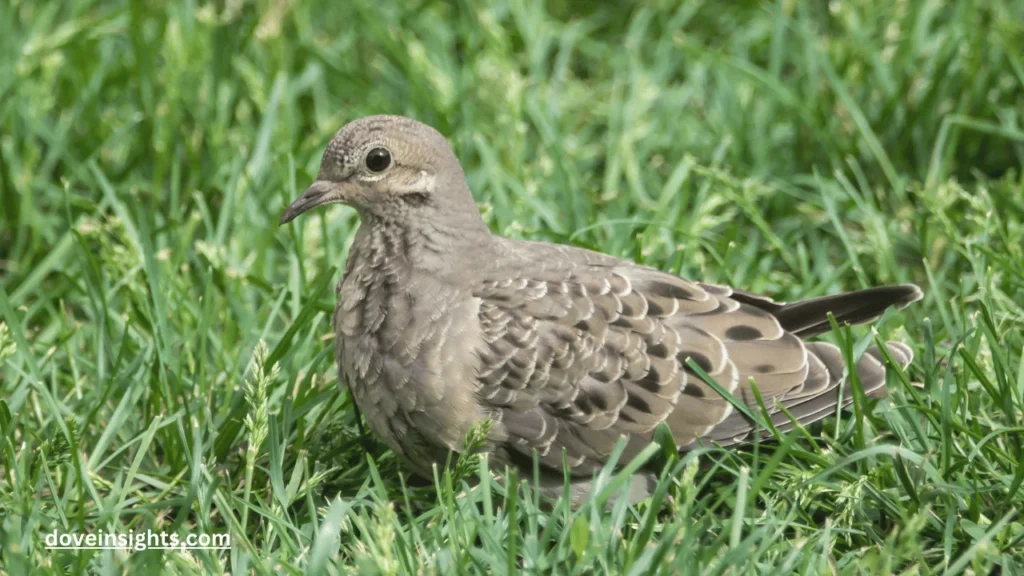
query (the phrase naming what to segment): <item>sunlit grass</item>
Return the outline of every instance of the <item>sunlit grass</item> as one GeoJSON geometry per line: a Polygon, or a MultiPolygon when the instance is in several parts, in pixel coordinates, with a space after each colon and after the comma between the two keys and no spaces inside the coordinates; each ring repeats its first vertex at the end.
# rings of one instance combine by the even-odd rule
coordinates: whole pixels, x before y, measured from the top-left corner
{"type": "MultiPolygon", "coordinates": [[[[1024,413],[1024,249],[1024,4],[1015,1],[763,3],[591,3],[509,1],[490,3],[274,2],[254,4],[5,2],[0,15],[0,573],[103,573],[146,567],[177,573],[516,573],[751,574],[1024,573],[1024,413]],[[371,113],[402,113],[432,124],[451,138],[488,224],[502,235],[583,245],[693,278],[737,285],[784,300],[886,283],[918,282],[926,299],[878,323],[879,337],[909,341],[918,357],[907,373],[892,373],[889,396],[810,430],[735,450],[705,449],[678,456],[657,443],[642,457],[661,477],[653,500],[632,508],[613,496],[627,479],[609,468],[584,508],[544,502],[529,488],[509,489],[485,472],[487,462],[466,457],[450,472],[424,481],[403,476],[397,458],[370,435],[337,382],[330,322],[336,280],[358,220],[351,210],[335,206],[278,229],[279,213],[312,179],[329,136],[346,121],[371,113]],[[45,533],[100,531],[230,532],[231,551],[74,552],[44,549],[45,533]]],[[[842,344],[855,349],[876,335],[857,327],[842,344]]]]}

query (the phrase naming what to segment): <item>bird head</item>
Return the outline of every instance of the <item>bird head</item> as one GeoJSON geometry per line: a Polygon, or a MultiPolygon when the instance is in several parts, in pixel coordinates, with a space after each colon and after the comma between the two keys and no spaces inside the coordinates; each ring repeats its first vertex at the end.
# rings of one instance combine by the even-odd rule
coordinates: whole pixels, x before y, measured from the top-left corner
{"type": "Polygon", "coordinates": [[[353,121],[341,128],[332,139],[324,152],[317,178],[302,195],[291,203],[281,216],[280,223],[284,224],[316,206],[333,203],[344,203],[356,208],[363,215],[423,213],[428,218],[431,212],[470,209],[479,221],[479,215],[468,189],[461,167],[446,139],[436,129],[411,119],[399,116],[370,116],[353,121]]]}

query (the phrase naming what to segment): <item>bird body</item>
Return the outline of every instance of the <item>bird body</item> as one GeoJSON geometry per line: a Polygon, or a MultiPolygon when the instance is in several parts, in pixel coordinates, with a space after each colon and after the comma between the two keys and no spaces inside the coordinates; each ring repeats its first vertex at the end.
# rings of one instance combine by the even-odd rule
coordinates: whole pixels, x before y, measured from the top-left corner
{"type": "MultiPolygon", "coordinates": [[[[665,421],[681,450],[712,441],[726,446],[748,439],[755,426],[690,368],[691,361],[739,400],[755,405],[750,380],[754,380],[775,425],[784,430],[793,426],[782,405],[802,424],[820,420],[851,400],[850,392],[838,395],[845,362],[835,345],[802,340],[829,330],[829,311],[841,322],[858,323],[876,318],[889,306],[903,306],[922,297],[916,285],[890,286],[787,304],[727,287],[691,281],[608,255],[569,246],[494,237],[481,220],[457,159],[444,138],[432,128],[403,117],[377,116],[354,121],[340,130],[326,150],[316,182],[283,214],[282,223],[315,206],[339,201],[356,207],[361,219],[338,290],[338,303],[334,318],[339,373],[374,432],[423,476],[460,447],[470,428],[488,417],[492,420],[487,446],[495,466],[531,466],[536,453],[548,490],[556,496],[563,488],[563,454],[575,501],[585,497],[593,474],[604,465],[620,438],[626,437],[625,458],[652,442],[655,426],[665,421]]],[[[868,395],[884,393],[885,378],[881,351],[872,347],[854,367],[868,395]]],[[[905,367],[913,357],[908,346],[890,341],[888,354],[905,367]]],[[[644,497],[647,487],[644,478],[637,477],[631,498],[644,497]]]]}
{"type": "Polygon", "coordinates": [[[371,218],[363,222],[351,246],[342,281],[338,285],[338,303],[334,317],[337,362],[342,381],[347,382],[371,429],[420,474],[429,477],[432,464],[444,461],[448,450],[458,448],[470,427],[486,415],[474,399],[472,384],[476,376],[474,351],[464,344],[480,332],[476,316],[478,308],[469,290],[435,270],[422,270],[413,256],[429,242],[396,232],[392,226],[371,218]]]}

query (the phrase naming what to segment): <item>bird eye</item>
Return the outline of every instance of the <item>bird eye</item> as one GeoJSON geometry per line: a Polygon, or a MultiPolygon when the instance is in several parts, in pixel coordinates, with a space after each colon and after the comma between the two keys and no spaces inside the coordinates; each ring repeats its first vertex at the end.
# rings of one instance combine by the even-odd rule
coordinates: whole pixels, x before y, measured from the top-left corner
{"type": "Polygon", "coordinates": [[[365,163],[367,168],[372,172],[382,172],[390,166],[392,161],[391,154],[387,149],[380,147],[370,150],[366,157],[365,163]]]}

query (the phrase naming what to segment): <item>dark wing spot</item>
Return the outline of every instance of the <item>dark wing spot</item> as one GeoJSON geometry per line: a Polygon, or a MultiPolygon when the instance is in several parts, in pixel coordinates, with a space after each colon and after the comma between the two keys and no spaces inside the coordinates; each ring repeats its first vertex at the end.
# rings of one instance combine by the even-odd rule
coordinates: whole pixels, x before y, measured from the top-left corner
{"type": "Polygon", "coordinates": [[[634,395],[629,395],[627,400],[627,404],[632,407],[640,411],[648,414],[652,412],[650,404],[644,399],[638,396],[634,395]]]}
{"type": "Polygon", "coordinates": [[[658,304],[652,300],[648,300],[648,315],[657,316],[664,316],[665,310],[658,304]]]}
{"type": "Polygon", "coordinates": [[[682,393],[692,397],[701,398],[705,397],[704,391],[701,387],[693,383],[689,383],[683,388],[682,393]]]}
{"type": "Polygon", "coordinates": [[[683,368],[689,368],[686,362],[686,358],[690,358],[706,373],[710,373],[712,369],[711,361],[702,353],[683,350],[677,354],[677,359],[683,368]]]}
{"type": "Polygon", "coordinates": [[[760,330],[752,326],[744,325],[735,325],[737,326],[732,326],[726,330],[725,335],[728,338],[732,340],[741,341],[754,340],[762,337],[762,334],[760,330]]]}
{"type": "Polygon", "coordinates": [[[633,320],[623,315],[621,315],[609,324],[617,327],[630,328],[633,326],[633,320]]]}
{"type": "Polygon", "coordinates": [[[681,286],[660,281],[654,281],[650,283],[649,290],[653,293],[660,296],[671,298],[687,300],[691,300],[695,297],[691,291],[681,286]]]}
{"type": "Polygon", "coordinates": [[[767,373],[774,372],[776,369],[775,365],[771,364],[762,364],[755,367],[755,371],[762,374],[767,373]]]}
{"type": "Polygon", "coordinates": [[[598,410],[602,411],[606,411],[608,408],[607,400],[603,394],[594,394],[590,396],[590,401],[593,406],[598,410]]]}
{"type": "Polygon", "coordinates": [[[652,366],[648,371],[648,373],[642,378],[636,382],[637,385],[646,390],[652,392],[660,392],[662,385],[660,374],[652,366]]]}
{"type": "Polygon", "coordinates": [[[592,413],[595,402],[592,401],[595,399],[588,395],[584,394],[579,394],[574,401],[574,404],[578,407],[580,411],[587,414],[592,413]]]}
{"type": "Polygon", "coordinates": [[[655,356],[659,358],[667,358],[669,354],[668,347],[662,342],[658,343],[647,347],[647,353],[650,355],[655,356]]]}

